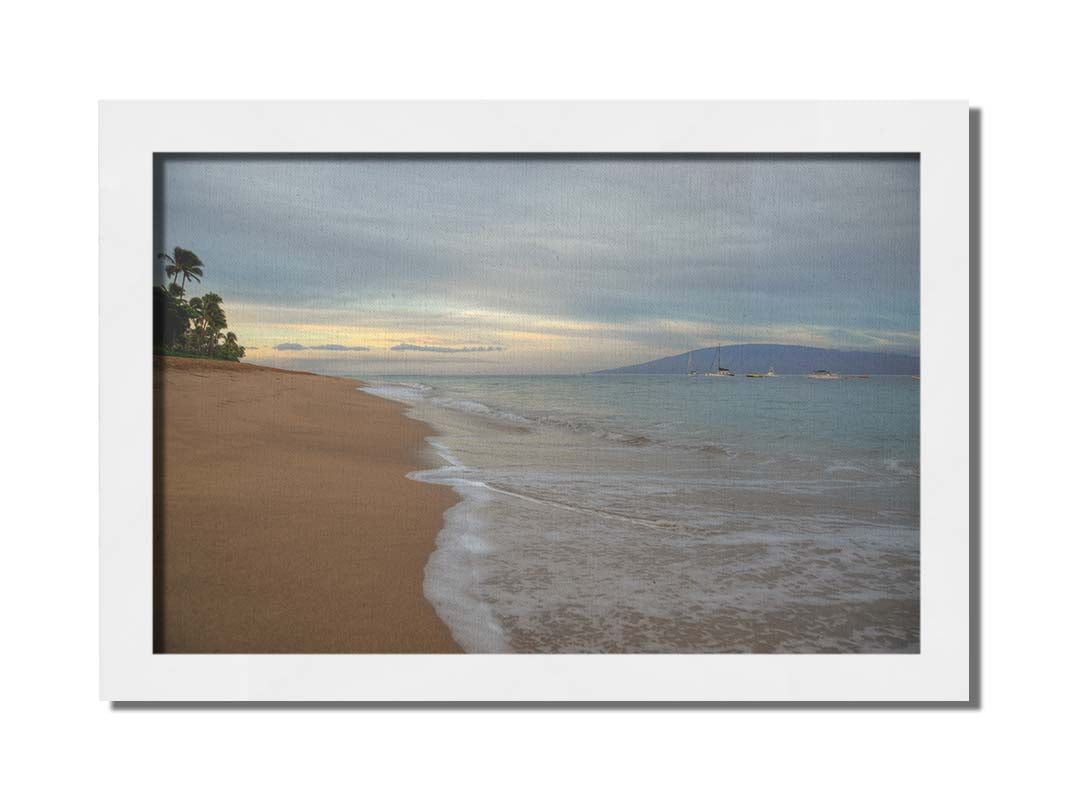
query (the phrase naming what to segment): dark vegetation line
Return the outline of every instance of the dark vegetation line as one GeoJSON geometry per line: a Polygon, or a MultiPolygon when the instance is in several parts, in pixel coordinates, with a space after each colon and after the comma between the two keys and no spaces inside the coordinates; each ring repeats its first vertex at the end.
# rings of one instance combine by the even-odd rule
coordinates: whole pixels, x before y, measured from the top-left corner
{"type": "Polygon", "coordinates": [[[159,355],[167,355],[235,361],[245,356],[245,348],[239,345],[235,333],[227,330],[227,322],[220,295],[212,293],[186,299],[186,281],[201,282],[204,264],[193,251],[174,246],[173,254],[160,253],[158,257],[163,262],[165,275],[171,282],[153,287],[154,317],[154,352],[159,355]]]}

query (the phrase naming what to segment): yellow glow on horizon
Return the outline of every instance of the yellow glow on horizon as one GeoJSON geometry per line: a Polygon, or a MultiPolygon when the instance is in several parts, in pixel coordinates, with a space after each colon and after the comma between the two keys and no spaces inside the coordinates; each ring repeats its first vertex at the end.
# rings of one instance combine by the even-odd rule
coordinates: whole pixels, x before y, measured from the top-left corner
{"type": "MultiPolygon", "coordinates": [[[[242,344],[276,358],[305,357],[361,357],[392,360],[413,359],[415,351],[392,351],[399,344],[446,348],[503,347],[514,363],[540,364],[574,361],[590,368],[640,362],[718,344],[761,343],[834,347],[840,332],[832,327],[794,324],[754,325],[724,325],[713,322],[654,318],[609,322],[582,320],[481,308],[443,309],[434,313],[404,309],[307,309],[234,303],[228,310],[230,328],[237,333],[242,344]],[[369,350],[320,350],[325,345],[362,348],[369,350]],[[282,343],[297,343],[305,349],[275,350],[282,343]]],[[[895,331],[855,330],[850,332],[859,343],[874,347],[918,345],[918,336],[895,331]]],[[[423,353],[426,358],[449,354],[423,353]]]]}

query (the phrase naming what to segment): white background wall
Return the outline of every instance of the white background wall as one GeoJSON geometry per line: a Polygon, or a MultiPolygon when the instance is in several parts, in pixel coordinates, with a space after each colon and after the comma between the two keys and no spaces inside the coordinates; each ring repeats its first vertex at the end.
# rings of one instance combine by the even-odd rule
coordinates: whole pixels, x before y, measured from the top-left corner
{"type": "Polygon", "coordinates": [[[1036,795],[1051,790],[1062,754],[1064,521],[1059,517],[1064,436],[1059,418],[1066,353],[1062,340],[1065,204],[1062,26],[1044,4],[894,2],[874,9],[853,2],[755,3],[532,3],[514,10],[502,3],[292,3],[177,3],[20,4],[6,9],[1,36],[3,263],[0,279],[5,360],[3,378],[4,557],[0,559],[6,686],[3,784],[24,783],[12,796],[52,796],[96,789],[108,797],[297,796],[328,791],[369,796],[493,792],[519,796],[714,793],[744,796],[1036,795]],[[983,243],[983,677],[981,710],[393,710],[115,711],[96,700],[96,101],[101,98],[215,98],[966,98],[982,109],[984,214],[983,243]]]}

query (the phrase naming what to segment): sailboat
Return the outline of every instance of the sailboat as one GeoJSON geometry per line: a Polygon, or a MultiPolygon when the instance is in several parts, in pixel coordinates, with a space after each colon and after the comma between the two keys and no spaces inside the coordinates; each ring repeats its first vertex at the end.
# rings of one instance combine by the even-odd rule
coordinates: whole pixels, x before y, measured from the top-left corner
{"type": "Polygon", "coordinates": [[[733,377],[734,373],[721,365],[721,345],[719,345],[717,349],[717,372],[710,372],[704,373],[705,377],[733,377]]]}
{"type": "Polygon", "coordinates": [[[693,367],[693,359],[691,350],[688,356],[687,369],[687,375],[690,377],[695,377],[697,374],[693,367]]]}

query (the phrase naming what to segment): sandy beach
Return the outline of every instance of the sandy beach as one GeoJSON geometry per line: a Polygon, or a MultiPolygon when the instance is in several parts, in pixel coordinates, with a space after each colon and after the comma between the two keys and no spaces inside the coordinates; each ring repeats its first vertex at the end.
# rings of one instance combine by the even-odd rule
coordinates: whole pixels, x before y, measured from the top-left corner
{"type": "Polygon", "coordinates": [[[423,594],[423,571],[446,510],[459,499],[449,487],[410,481],[404,475],[429,464],[425,437],[434,433],[429,426],[404,416],[402,405],[362,393],[354,381],[228,362],[177,358],[156,358],[154,377],[156,393],[155,652],[173,653],[440,653],[460,650],[423,594]]]}

